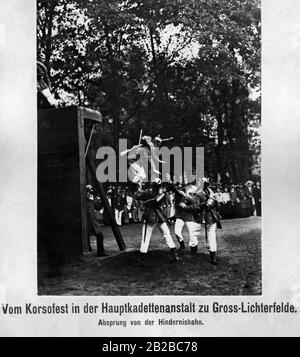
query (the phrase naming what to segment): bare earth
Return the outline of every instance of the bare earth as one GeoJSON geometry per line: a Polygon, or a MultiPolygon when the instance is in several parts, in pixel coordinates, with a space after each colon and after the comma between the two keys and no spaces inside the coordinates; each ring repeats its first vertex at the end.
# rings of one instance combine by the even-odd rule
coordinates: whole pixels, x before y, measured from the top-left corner
{"type": "MultiPolygon", "coordinates": [[[[218,266],[210,265],[208,250],[205,244],[204,232],[199,244],[198,255],[190,256],[187,233],[184,229],[185,242],[187,247],[181,255],[181,263],[170,263],[170,252],[156,227],[150,243],[149,253],[143,256],[138,252],[141,236],[141,224],[131,224],[120,227],[127,247],[127,251],[120,253],[110,227],[104,227],[105,246],[110,256],[105,258],[97,258],[95,251],[87,255],[79,262],[66,264],[58,278],[45,278],[39,286],[39,295],[165,295],[261,295],[261,217],[244,218],[222,221],[223,229],[217,231],[218,253],[218,266]]],[[[95,242],[92,242],[92,248],[96,249],[95,242]]],[[[171,231],[174,236],[174,230],[172,225],[171,231]]]]}

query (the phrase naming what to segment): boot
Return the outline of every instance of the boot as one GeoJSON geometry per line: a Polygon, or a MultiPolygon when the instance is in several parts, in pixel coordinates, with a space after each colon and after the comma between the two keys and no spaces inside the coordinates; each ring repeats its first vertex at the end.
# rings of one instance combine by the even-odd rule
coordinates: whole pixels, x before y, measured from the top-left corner
{"type": "Polygon", "coordinates": [[[185,244],[183,239],[180,239],[177,235],[176,237],[179,244],[180,245],[179,250],[184,250],[185,248],[185,244]]]}
{"type": "Polygon", "coordinates": [[[216,252],[210,252],[210,258],[211,264],[216,265],[217,265],[217,263],[216,252]]]}
{"type": "Polygon", "coordinates": [[[180,250],[184,250],[185,248],[185,244],[183,240],[181,241],[179,241],[180,246],[179,249],[180,250]]]}
{"type": "Polygon", "coordinates": [[[103,235],[102,233],[98,233],[100,234],[96,235],[97,241],[97,256],[100,257],[104,257],[108,255],[105,252],[103,241],[103,235]]]}
{"type": "Polygon", "coordinates": [[[192,246],[190,249],[192,255],[195,255],[197,253],[198,247],[199,246],[192,246]]]}
{"type": "Polygon", "coordinates": [[[175,248],[171,248],[170,251],[172,258],[172,260],[171,261],[176,263],[180,262],[180,260],[177,253],[175,248]]]}

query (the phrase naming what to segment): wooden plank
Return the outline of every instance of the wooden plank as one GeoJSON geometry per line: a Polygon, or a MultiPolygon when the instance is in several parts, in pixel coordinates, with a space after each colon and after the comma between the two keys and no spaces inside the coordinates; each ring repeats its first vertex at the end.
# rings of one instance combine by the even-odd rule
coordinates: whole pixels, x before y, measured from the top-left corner
{"type": "Polygon", "coordinates": [[[126,249],[126,246],[119,228],[116,223],[114,214],[113,213],[110,205],[107,198],[106,193],[104,189],[103,184],[98,181],[95,173],[95,169],[92,164],[89,154],[87,154],[86,159],[86,161],[87,167],[91,175],[93,182],[93,186],[100,195],[101,199],[103,200],[104,206],[107,211],[110,224],[119,248],[122,251],[126,249]]]}
{"type": "Polygon", "coordinates": [[[102,116],[100,112],[95,110],[90,109],[81,107],[78,107],[79,118],[80,117],[83,119],[87,119],[95,121],[101,123],[102,121],[102,116]]]}
{"type": "Polygon", "coordinates": [[[87,253],[89,250],[88,234],[87,225],[87,204],[86,199],[87,201],[86,192],[86,176],[85,153],[85,146],[86,144],[84,132],[84,127],[85,121],[84,123],[82,108],[78,108],[77,131],[78,129],[78,158],[80,177],[80,186],[81,208],[81,223],[82,221],[81,230],[81,237],[82,247],[83,253],[87,253]]]}

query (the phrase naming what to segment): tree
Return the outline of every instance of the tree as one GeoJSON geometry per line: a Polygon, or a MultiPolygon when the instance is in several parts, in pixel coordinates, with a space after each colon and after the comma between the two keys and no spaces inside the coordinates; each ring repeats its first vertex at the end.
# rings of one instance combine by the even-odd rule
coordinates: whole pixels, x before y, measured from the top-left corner
{"type": "Polygon", "coordinates": [[[101,110],[107,127],[111,129],[114,146],[118,148],[118,138],[123,137],[129,138],[129,144],[137,142],[140,129],[150,135],[175,136],[174,144],[181,146],[205,146],[206,170],[216,178],[220,176],[223,181],[228,180],[228,173],[233,181],[245,180],[251,176],[251,169],[257,160],[259,145],[253,145],[253,121],[260,123],[260,101],[249,98],[249,88],[260,89],[260,9],[258,0],[145,0],[82,0],[72,1],[58,0],[53,2],[38,0],[38,51],[46,52],[47,60],[53,70],[52,78],[54,90],[67,98],[69,102],[101,110]]]}

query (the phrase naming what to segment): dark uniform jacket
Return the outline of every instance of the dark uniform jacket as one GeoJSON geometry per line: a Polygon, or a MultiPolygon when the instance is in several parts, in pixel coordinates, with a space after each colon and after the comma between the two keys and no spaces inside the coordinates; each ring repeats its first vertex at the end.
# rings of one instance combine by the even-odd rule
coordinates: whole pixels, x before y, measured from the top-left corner
{"type": "Polygon", "coordinates": [[[254,193],[254,192],[253,188],[250,188],[246,186],[245,189],[245,196],[248,198],[252,198],[254,193]]]}
{"type": "Polygon", "coordinates": [[[145,209],[142,219],[144,221],[148,223],[163,223],[167,221],[167,218],[163,211],[163,204],[164,206],[166,200],[166,196],[165,194],[157,195],[153,192],[149,190],[144,190],[146,191],[137,192],[135,198],[138,200],[143,201],[143,202],[145,209]]]}
{"type": "Polygon", "coordinates": [[[96,235],[102,232],[102,227],[101,216],[99,212],[99,211],[103,206],[102,202],[98,199],[93,199],[87,198],[88,221],[88,231],[90,234],[94,234],[96,235]]]}
{"type": "Polygon", "coordinates": [[[246,193],[244,188],[242,187],[238,187],[236,190],[237,196],[240,200],[244,200],[246,197],[246,193]]]}
{"type": "Polygon", "coordinates": [[[195,222],[200,223],[205,223],[210,224],[217,223],[217,227],[221,229],[220,217],[218,212],[217,210],[218,204],[215,200],[215,205],[211,207],[207,207],[207,202],[210,196],[210,195],[209,191],[201,191],[201,192],[194,195],[193,200],[194,201],[192,205],[186,207],[185,210],[194,212],[193,213],[195,222]]]}
{"type": "Polygon", "coordinates": [[[254,187],[253,190],[253,194],[255,202],[259,202],[261,199],[261,191],[260,187],[258,188],[259,187],[254,187]]]}
{"type": "Polygon", "coordinates": [[[115,209],[120,210],[118,211],[123,211],[127,203],[126,201],[126,197],[123,196],[119,194],[116,194],[115,199],[115,209]]]}
{"type": "Polygon", "coordinates": [[[232,204],[235,204],[237,201],[237,195],[236,191],[230,191],[229,193],[230,199],[232,204]]]}
{"type": "Polygon", "coordinates": [[[175,217],[181,219],[185,221],[194,221],[194,216],[193,201],[189,200],[187,200],[183,197],[177,194],[176,193],[175,200],[175,217]],[[179,206],[180,204],[181,203],[185,203],[187,206],[187,208],[183,208],[179,206]]]}

